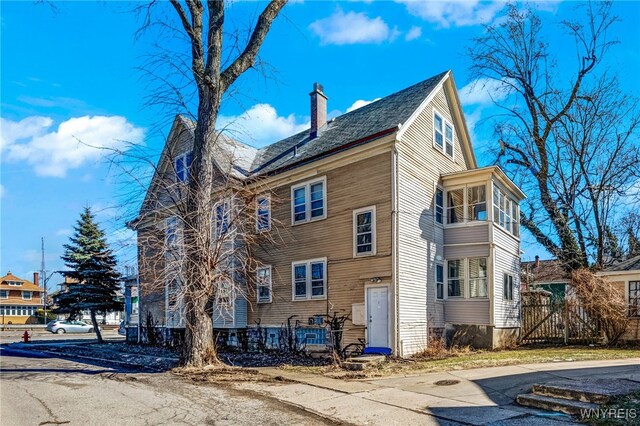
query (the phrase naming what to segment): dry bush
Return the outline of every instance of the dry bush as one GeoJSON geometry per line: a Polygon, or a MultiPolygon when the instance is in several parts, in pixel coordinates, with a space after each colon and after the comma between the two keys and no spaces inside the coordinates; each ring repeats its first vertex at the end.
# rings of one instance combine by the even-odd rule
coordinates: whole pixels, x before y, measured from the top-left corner
{"type": "Polygon", "coordinates": [[[629,320],[627,313],[628,308],[623,295],[610,282],[603,278],[596,275],[587,269],[580,269],[572,273],[572,286],[583,308],[589,316],[600,324],[600,328],[604,333],[609,345],[615,344],[623,334],[628,326],[629,320]]]}

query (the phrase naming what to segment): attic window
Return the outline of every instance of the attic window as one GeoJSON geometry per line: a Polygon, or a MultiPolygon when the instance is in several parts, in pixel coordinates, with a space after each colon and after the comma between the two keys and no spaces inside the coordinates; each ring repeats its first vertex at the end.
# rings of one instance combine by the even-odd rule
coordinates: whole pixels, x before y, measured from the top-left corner
{"type": "Polygon", "coordinates": [[[10,286],[22,286],[22,282],[20,281],[7,281],[7,284],[10,286]]]}
{"type": "Polygon", "coordinates": [[[189,172],[192,162],[192,152],[188,152],[180,155],[176,158],[175,162],[176,182],[189,182],[189,172]]]}
{"type": "Polygon", "coordinates": [[[434,148],[441,152],[452,159],[454,158],[454,126],[440,114],[434,110],[434,118],[433,122],[434,132],[434,148]]]}

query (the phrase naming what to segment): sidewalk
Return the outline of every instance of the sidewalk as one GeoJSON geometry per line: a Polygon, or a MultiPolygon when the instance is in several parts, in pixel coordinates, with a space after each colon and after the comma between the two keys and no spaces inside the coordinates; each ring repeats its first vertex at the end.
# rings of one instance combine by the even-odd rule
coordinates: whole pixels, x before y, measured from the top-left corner
{"type": "Polygon", "coordinates": [[[616,360],[545,363],[463,370],[401,377],[378,378],[348,381],[272,368],[259,369],[263,374],[286,379],[295,383],[284,383],[280,385],[257,383],[240,383],[236,387],[266,394],[282,401],[323,416],[335,421],[361,425],[452,425],[465,424],[565,426],[575,421],[567,415],[541,411],[519,406],[514,403],[515,395],[527,392],[533,383],[543,383],[558,379],[603,378],[611,379],[620,378],[640,382],[640,358],[616,360]]]}

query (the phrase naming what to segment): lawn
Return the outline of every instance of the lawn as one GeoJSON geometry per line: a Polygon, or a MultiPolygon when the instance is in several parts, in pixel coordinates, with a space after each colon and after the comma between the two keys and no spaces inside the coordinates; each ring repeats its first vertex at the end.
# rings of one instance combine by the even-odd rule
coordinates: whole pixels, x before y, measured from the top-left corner
{"type": "Polygon", "coordinates": [[[511,350],[489,351],[456,350],[444,351],[433,357],[419,356],[408,359],[394,359],[365,371],[356,373],[330,367],[306,367],[288,366],[283,368],[294,369],[298,371],[345,378],[360,378],[423,373],[522,364],[550,362],[597,360],[619,359],[640,357],[640,348],[557,347],[539,347],[535,348],[522,348],[511,350]]]}
{"type": "Polygon", "coordinates": [[[589,424],[595,426],[620,426],[624,425],[631,426],[635,426],[640,425],[640,392],[636,392],[629,395],[616,399],[602,408],[599,418],[593,417],[585,421],[589,424]]]}

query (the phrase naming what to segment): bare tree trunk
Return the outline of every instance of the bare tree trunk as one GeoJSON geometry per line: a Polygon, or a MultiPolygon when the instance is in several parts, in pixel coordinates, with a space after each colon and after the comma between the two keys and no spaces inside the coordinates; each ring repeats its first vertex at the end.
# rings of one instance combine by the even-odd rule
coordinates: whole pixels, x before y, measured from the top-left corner
{"type": "Polygon", "coordinates": [[[103,343],[103,340],[99,326],[97,321],[96,314],[95,310],[90,310],[90,315],[93,327],[96,334],[97,339],[98,343],[103,343]]]}

